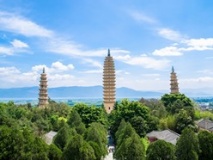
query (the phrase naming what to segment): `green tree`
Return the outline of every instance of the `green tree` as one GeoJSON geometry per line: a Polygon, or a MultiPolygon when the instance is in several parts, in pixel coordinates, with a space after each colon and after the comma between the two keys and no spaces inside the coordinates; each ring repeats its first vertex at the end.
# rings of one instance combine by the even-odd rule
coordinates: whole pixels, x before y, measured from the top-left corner
{"type": "Polygon", "coordinates": [[[146,159],[149,160],[174,160],[176,159],[175,154],[175,146],[170,143],[166,142],[163,140],[158,140],[150,144],[147,150],[147,154],[146,159]]]}
{"type": "Polygon", "coordinates": [[[177,142],[176,149],[176,153],[177,159],[186,160],[198,160],[198,155],[200,150],[199,149],[199,145],[198,138],[195,134],[193,130],[189,128],[185,128],[187,129],[184,129],[180,137],[177,142]]]}
{"type": "Polygon", "coordinates": [[[144,160],[145,158],[145,148],[140,138],[132,127],[130,123],[126,123],[126,127],[125,128],[121,128],[122,132],[120,130],[118,133],[120,132],[121,134],[120,135],[116,134],[116,136],[118,136],[116,140],[117,144],[116,150],[114,154],[117,160],[124,160],[122,159],[130,160],[134,159],[135,160],[144,160]]]}
{"type": "Polygon", "coordinates": [[[71,136],[70,133],[70,129],[68,125],[66,124],[65,123],[64,127],[63,127],[59,130],[57,134],[54,138],[54,141],[53,141],[56,146],[63,151],[64,148],[68,142],[71,136]]]}
{"type": "Polygon", "coordinates": [[[111,131],[113,135],[114,135],[117,130],[120,123],[123,118],[126,122],[130,122],[133,127],[135,127],[136,133],[142,136],[146,133],[151,130],[157,129],[158,121],[157,119],[157,122],[155,117],[150,114],[150,112],[149,108],[148,108],[137,101],[133,101],[131,102],[126,99],[123,99],[117,106],[115,110],[113,110],[109,117],[111,125],[111,131]]]}
{"type": "Polygon", "coordinates": [[[82,136],[77,134],[71,139],[70,140],[68,144],[65,148],[63,154],[63,159],[66,160],[91,160],[96,159],[93,148],[85,141],[84,140],[82,136]]]}
{"type": "Polygon", "coordinates": [[[49,150],[48,157],[50,160],[61,160],[62,156],[62,152],[56,145],[52,144],[49,146],[49,150]]]}
{"type": "Polygon", "coordinates": [[[104,125],[105,126],[109,125],[108,124],[107,119],[107,115],[104,109],[100,107],[92,106],[87,106],[86,104],[78,103],[80,104],[76,104],[73,108],[73,110],[76,110],[80,116],[82,120],[82,121],[85,125],[87,127],[93,122],[98,122],[104,125]]]}
{"type": "Polygon", "coordinates": [[[39,160],[48,160],[48,147],[46,143],[40,138],[39,137],[35,137],[34,141],[32,145],[32,154],[33,152],[32,157],[32,159],[39,160]]]}
{"type": "Polygon", "coordinates": [[[149,108],[150,108],[151,112],[151,114],[159,118],[165,117],[167,114],[167,112],[162,102],[163,101],[161,101],[157,99],[151,98],[153,99],[146,99],[142,98],[138,101],[141,103],[149,108]]]}
{"type": "Polygon", "coordinates": [[[146,131],[148,130],[147,124],[144,119],[140,116],[136,116],[130,119],[130,124],[131,122],[132,126],[136,131],[139,135],[140,137],[144,137],[146,135],[146,131]]]}
{"type": "Polygon", "coordinates": [[[22,156],[24,144],[24,138],[21,132],[17,129],[13,129],[6,126],[1,126],[0,129],[0,151],[1,151],[0,155],[0,159],[5,160],[18,160],[22,159],[22,156]]]}
{"type": "MultiPolygon", "coordinates": [[[[99,152],[101,152],[101,153],[100,157],[96,157],[97,159],[101,159],[101,157],[104,157],[107,153],[107,147],[106,149],[107,143],[107,132],[105,128],[99,123],[95,123],[93,122],[88,129],[85,136],[86,141],[91,142],[95,142],[98,146],[100,150],[100,151],[98,149],[96,154],[96,150],[94,150],[96,155],[99,155],[99,152]]],[[[93,143],[92,147],[96,147],[93,143]]]]}
{"type": "Polygon", "coordinates": [[[182,131],[183,130],[187,127],[194,128],[192,129],[196,128],[194,126],[194,122],[192,118],[192,117],[187,114],[187,111],[186,111],[182,109],[183,110],[180,110],[178,114],[176,116],[176,132],[181,133],[182,131]]]}
{"type": "Polygon", "coordinates": [[[213,155],[213,133],[211,133],[207,131],[200,131],[198,135],[199,143],[201,151],[199,155],[199,160],[208,160],[212,159],[213,155]]]}
{"type": "Polygon", "coordinates": [[[80,125],[82,121],[80,116],[76,110],[72,110],[70,113],[67,123],[68,123],[70,127],[76,127],[80,125]]]}
{"type": "Polygon", "coordinates": [[[78,134],[83,134],[86,130],[84,123],[82,123],[82,120],[80,116],[76,110],[73,110],[70,114],[70,115],[67,122],[71,128],[75,128],[75,130],[76,130],[78,134]]]}
{"type": "Polygon", "coordinates": [[[186,107],[193,109],[193,104],[191,100],[183,94],[177,93],[179,94],[166,94],[161,97],[161,101],[162,101],[167,111],[173,114],[176,113],[178,113],[178,111],[186,107]]]}

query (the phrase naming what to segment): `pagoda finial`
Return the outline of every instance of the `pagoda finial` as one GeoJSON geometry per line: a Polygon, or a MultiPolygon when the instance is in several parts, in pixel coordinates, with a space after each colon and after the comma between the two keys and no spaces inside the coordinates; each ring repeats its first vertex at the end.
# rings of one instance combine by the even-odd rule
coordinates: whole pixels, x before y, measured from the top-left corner
{"type": "Polygon", "coordinates": [[[45,73],[45,67],[43,67],[43,73],[45,73]]]}
{"type": "Polygon", "coordinates": [[[108,49],[108,56],[110,56],[110,49],[108,49]]]}
{"type": "Polygon", "coordinates": [[[174,66],[172,66],[172,73],[174,73],[174,66]]]}

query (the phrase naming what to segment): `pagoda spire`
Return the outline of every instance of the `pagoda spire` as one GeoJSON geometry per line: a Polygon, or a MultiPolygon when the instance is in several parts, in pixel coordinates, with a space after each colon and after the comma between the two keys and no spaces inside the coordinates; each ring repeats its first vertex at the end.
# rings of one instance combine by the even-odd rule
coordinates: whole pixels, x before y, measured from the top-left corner
{"type": "Polygon", "coordinates": [[[171,92],[170,93],[172,94],[179,93],[178,81],[177,76],[174,70],[174,68],[172,65],[172,69],[170,77],[170,83],[171,89],[170,87],[171,92]]]}
{"type": "Polygon", "coordinates": [[[39,95],[39,99],[38,97],[39,101],[38,106],[41,108],[43,108],[47,106],[48,104],[48,98],[47,83],[47,76],[45,72],[45,68],[44,66],[43,71],[40,77],[40,82],[39,95]]]}
{"type": "Polygon", "coordinates": [[[172,73],[174,73],[174,66],[172,66],[172,73]]]}
{"type": "Polygon", "coordinates": [[[108,49],[108,56],[110,56],[110,49],[108,49]]]}
{"type": "Polygon", "coordinates": [[[110,51],[108,48],[108,55],[105,57],[103,71],[103,99],[104,107],[107,113],[109,113],[114,109],[115,101],[115,93],[116,89],[115,85],[115,74],[114,61],[112,56],[110,56],[110,51]]]}

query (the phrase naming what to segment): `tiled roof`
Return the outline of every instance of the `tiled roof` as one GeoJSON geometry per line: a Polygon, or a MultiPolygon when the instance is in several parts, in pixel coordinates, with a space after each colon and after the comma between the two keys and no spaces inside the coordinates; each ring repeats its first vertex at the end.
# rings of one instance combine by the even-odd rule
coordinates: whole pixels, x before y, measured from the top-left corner
{"type": "Polygon", "coordinates": [[[177,139],[178,139],[180,135],[179,134],[168,129],[167,130],[159,131],[153,131],[147,134],[147,137],[154,137],[158,139],[163,140],[167,142],[169,142],[175,145],[177,141],[177,139]]]}
{"type": "Polygon", "coordinates": [[[44,139],[47,144],[51,144],[55,135],[58,133],[54,131],[51,131],[49,132],[44,135],[44,139]]]}
{"type": "Polygon", "coordinates": [[[208,131],[213,131],[213,121],[212,121],[208,119],[202,119],[198,121],[197,122],[198,127],[202,128],[203,129],[210,130],[208,131]]]}

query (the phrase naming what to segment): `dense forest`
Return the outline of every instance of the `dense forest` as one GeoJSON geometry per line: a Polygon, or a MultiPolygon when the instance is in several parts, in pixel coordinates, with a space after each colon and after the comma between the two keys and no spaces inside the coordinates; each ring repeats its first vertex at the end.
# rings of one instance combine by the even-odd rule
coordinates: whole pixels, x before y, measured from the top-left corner
{"type": "Polygon", "coordinates": [[[113,155],[116,160],[167,160],[174,160],[176,159],[187,160],[191,159],[196,160],[211,160],[213,156],[213,133],[199,130],[194,121],[204,118],[208,118],[213,120],[213,113],[206,111],[201,111],[197,105],[183,94],[166,94],[159,99],[145,99],[143,98],[138,101],[131,101],[124,99],[120,102],[115,104],[115,109],[109,114],[106,113],[103,107],[90,106],[80,103],[73,106],[69,106],[63,103],[57,103],[51,100],[47,108],[42,109],[30,104],[22,105],[17,105],[12,102],[4,103],[0,103],[0,159],[3,160],[64,160],[101,160],[109,153],[107,148],[109,135],[114,139],[115,149],[113,155]],[[181,134],[176,145],[170,143],[162,140],[158,140],[151,143],[147,140],[146,134],[154,130],[163,130],[168,129],[181,134]],[[48,145],[44,139],[44,134],[50,131],[56,131],[57,133],[53,140],[52,144],[48,145]]]}

